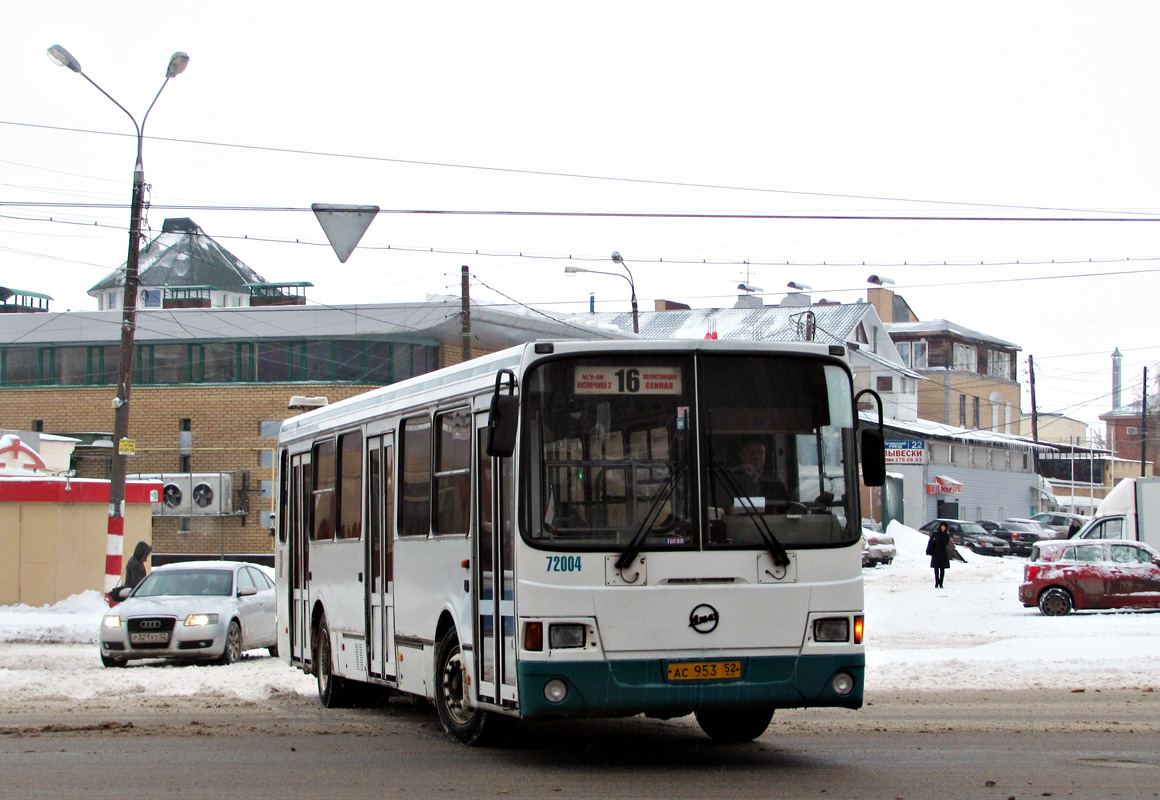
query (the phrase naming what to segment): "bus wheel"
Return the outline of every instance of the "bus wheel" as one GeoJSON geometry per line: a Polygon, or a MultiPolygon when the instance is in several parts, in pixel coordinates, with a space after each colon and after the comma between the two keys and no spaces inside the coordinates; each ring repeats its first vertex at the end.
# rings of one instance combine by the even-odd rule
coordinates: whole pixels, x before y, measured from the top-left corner
{"type": "Polygon", "coordinates": [[[696,720],[704,732],[715,741],[725,743],[742,743],[752,741],[765,732],[771,722],[774,712],[773,708],[745,708],[743,709],[702,709],[695,713],[696,720]]]}
{"type": "Polygon", "coordinates": [[[440,720],[446,733],[457,742],[467,745],[484,745],[494,738],[501,719],[473,705],[471,701],[465,665],[457,633],[453,628],[444,637],[438,650],[436,682],[436,704],[440,720]]]}
{"type": "Polygon", "coordinates": [[[318,623],[314,657],[319,697],[323,706],[329,708],[348,707],[351,703],[353,693],[346,680],[333,674],[332,652],[329,631],[324,613],[318,623]]]}

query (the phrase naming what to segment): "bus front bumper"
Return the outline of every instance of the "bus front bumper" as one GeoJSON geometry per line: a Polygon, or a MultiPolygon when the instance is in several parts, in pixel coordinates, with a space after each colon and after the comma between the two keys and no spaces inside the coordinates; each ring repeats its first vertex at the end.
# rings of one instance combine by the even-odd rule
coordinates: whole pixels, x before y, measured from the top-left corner
{"type": "Polygon", "coordinates": [[[620,717],[641,714],[664,718],[682,716],[701,709],[765,707],[769,708],[831,707],[860,708],[863,703],[865,656],[861,654],[749,657],[733,659],[742,663],[739,678],[718,680],[670,680],[668,665],[698,662],[680,660],[548,661],[519,663],[520,711],[522,717],[572,716],[581,717],[620,717]],[[849,682],[843,675],[853,681],[849,691],[841,695],[835,687],[849,682]]]}

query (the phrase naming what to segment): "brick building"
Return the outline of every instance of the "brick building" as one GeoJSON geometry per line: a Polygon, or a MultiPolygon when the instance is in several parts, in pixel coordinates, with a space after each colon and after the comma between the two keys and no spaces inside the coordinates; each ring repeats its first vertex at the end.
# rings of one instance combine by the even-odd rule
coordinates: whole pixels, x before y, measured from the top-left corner
{"type": "MultiPolygon", "coordinates": [[[[157,555],[254,555],[271,553],[268,524],[278,423],[297,412],[288,408],[291,396],[325,397],[331,402],[461,361],[461,298],[446,297],[412,304],[143,309],[139,310],[129,436],[137,442],[129,473],[226,473],[230,479],[228,514],[154,517],[153,540],[157,555]]],[[[108,478],[114,412],[111,405],[121,321],[120,311],[0,314],[0,428],[71,435],[83,442],[74,451],[73,466],[82,477],[108,478]]],[[[472,307],[470,333],[471,357],[539,338],[621,338],[623,334],[501,309],[472,307]]]]}

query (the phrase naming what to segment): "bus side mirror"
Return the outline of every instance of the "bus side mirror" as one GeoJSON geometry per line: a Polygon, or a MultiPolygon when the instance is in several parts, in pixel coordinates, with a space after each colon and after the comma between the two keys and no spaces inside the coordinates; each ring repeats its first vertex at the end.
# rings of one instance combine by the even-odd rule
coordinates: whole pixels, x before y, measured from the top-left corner
{"type": "Polygon", "coordinates": [[[515,375],[510,369],[502,369],[497,373],[487,426],[487,442],[486,447],[487,455],[494,457],[505,458],[512,456],[515,448],[518,418],[519,398],[514,394],[515,384],[515,375]],[[503,380],[506,374],[508,394],[501,394],[503,380]]]}
{"type": "Polygon", "coordinates": [[[871,487],[880,487],[884,485],[886,477],[884,432],[880,429],[868,428],[861,431],[861,461],[864,485],[871,487]]]}

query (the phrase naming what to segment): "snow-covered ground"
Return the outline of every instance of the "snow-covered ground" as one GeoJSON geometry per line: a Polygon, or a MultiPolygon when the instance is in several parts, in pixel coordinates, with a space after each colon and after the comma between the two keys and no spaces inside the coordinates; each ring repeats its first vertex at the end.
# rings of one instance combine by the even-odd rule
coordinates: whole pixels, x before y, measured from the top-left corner
{"type": "MultiPolygon", "coordinates": [[[[896,523],[889,528],[899,552],[893,563],[865,570],[868,692],[899,690],[1010,689],[1038,687],[1063,689],[1160,687],[1160,612],[1080,613],[1051,619],[1020,605],[1015,594],[1022,575],[1023,559],[967,555],[968,564],[954,563],[948,571],[945,590],[934,589],[924,535],[896,523]]],[[[100,619],[107,609],[100,593],[88,591],[50,607],[0,607],[0,700],[7,702],[26,697],[90,698],[132,694],[180,696],[206,695],[258,700],[278,693],[315,694],[314,679],[256,651],[239,664],[225,667],[102,669],[96,644],[100,619]]]]}

